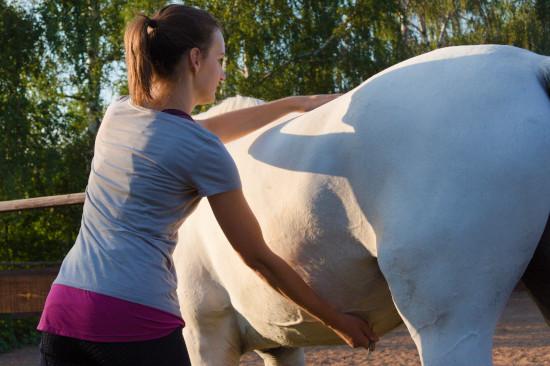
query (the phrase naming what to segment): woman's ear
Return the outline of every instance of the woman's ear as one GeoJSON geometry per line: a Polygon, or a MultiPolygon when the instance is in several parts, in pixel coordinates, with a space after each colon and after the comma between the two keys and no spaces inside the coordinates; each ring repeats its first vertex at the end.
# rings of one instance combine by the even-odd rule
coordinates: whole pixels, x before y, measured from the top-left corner
{"type": "Polygon", "coordinates": [[[188,57],[190,65],[190,70],[194,73],[192,74],[196,74],[200,68],[201,64],[201,53],[200,49],[195,47],[196,48],[192,48],[189,52],[189,57],[188,57]]]}

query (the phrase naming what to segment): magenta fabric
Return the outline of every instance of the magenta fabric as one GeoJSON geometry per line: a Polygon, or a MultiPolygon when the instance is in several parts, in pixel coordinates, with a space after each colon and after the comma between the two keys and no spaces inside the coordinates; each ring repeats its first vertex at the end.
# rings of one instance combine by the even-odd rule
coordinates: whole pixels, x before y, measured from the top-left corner
{"type": "Polygon", "coordinates": [[[54,284],[50,290],[37,330],[50,333],[89,341],[102,342],[124,342],[149,340],[164,337],[180,327],[184,327],[185,323],[180,317],[154,308],[85,290],[58,284],[54,284]]]}
{"type": "Polygon", "coordinates": [[[183,118],[194,122],[194,120],[190,115],[183,111],[178,109],[163,109],[162,112],[170,114],[181,117],[183,118]]]}

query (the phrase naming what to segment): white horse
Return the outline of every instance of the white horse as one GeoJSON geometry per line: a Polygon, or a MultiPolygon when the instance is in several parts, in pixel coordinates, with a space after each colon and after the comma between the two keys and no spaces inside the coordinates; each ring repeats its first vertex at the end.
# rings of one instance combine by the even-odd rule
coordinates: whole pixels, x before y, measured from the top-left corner
{"type": "MultiPolygon", "coordinates": [[[[543,237],[550,210],[550,59],[518,48],[491,45],[451,47],[434,51],[398,64],[378,74],[345,95],[307,114],[290,116],[228,145],[240,171],[246,196],[261,225],[267,244],[278,254],[287,260],[319,294],[344,310],[366,318],[378,335],[383,335],[404,321],[417,346],[423,365],[492,365],[492,336],[498,318],[514,286],[522,276],[548,321],[550,317],[550,229],[543,237]]],[[[302,346],[341,344],[340,338],[266,285],[239,259],[216,222],[205,199],[180,230],[180,244],[174,255],[178,272],[179,296],[186,325],[184,336],[194,365],[237,365],[242,353],[255,349],[269,365],[304,365],[302,346]]],[[[247,106],[246,99],[233,99],[236,108],[247,106]]]]}

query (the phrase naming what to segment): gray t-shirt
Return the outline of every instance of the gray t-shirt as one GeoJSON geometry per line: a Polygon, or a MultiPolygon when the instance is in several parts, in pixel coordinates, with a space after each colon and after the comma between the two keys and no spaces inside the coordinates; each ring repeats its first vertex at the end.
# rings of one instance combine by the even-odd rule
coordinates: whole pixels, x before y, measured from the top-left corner
{"type": "Polygon", "coordinates": [[[178,228],[197,206],[200,198],[240,188],[241,184],[235,163],[217,136],[193,121],[169,114],[146,109],[132,104],[127,96],[114,101],[107,110],[96,138],[94,155],[87,187],[80,232],[74,245],[64,260],[59,274],[54,283],[75,287],[149,306],[180,316],[180,311],[176,293],[177,282],[172,256],[177,240],[178,228]]]}

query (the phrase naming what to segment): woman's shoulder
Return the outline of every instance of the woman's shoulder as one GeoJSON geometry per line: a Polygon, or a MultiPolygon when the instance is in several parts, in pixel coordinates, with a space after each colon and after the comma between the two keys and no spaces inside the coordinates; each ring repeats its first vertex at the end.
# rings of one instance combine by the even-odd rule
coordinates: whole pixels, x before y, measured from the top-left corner
{"type": "Polygon", "coordinates": [[[120,96],[113,99],[107,110],[106,116],[110,114],[112,119],[125,120],[137,128],[141,125],[150,128],[156,128],[165,130],[176,140],[184,139],[190,137],[206,142],[210,142],[216,144],[221,143],[218,137],[203,126],[200,122],[196,121],[191,118],[184,118],[180,116],[147,108],[134,104],[129,96],[120,96]]]}

